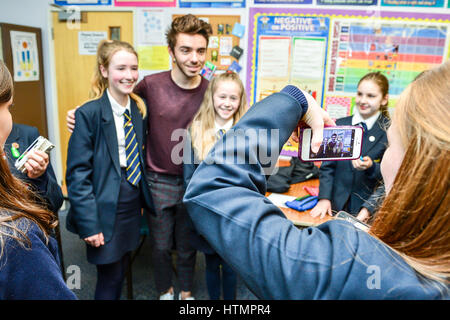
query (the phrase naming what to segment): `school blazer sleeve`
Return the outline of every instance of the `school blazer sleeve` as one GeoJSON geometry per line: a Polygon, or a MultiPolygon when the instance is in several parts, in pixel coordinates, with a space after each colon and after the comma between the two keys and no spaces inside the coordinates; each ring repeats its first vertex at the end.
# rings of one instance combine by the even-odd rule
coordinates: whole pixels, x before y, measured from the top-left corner
{"type": "Polygon", "coordinates": [[[31,188],[39,194],[45,202],[45,205],[56,214],[62,205],[64,200],[62,192],[55,175],[51,162],[49,162],[47,169],[39,178],[32,179],[17,170],[14,165],[15,160],[12,155],[9,147],[12,143],[17,142],[19,143],[19,152],[23,153],[34,140],[40,136],[38,128],[26,125],[14,123],[12,131],[5,144],[9,146],[5,149],[12,174],[22,180],[31,186],[31,188]]]}
{"type": "Polygon", "coordinates": [[[89,236],[102,232],[98,214],[94,191],[92,183],[94,148],[96,119],[100,115],[89,113],[83,108],[78,108],[75,114],[76,125],[69,141],[67,160],[67,166],[66,177],[68,188],[68,193],[73,214],[72,217],[75,223],[79,236],[83,239],[89,236]]]}
{"type": "Polygon", "coordinates": [[[224,138],[214,146],[205,160],[199,166],[193,175],[185,193],[184,202],[197,230],[211,245],[241,276],[257,297],[265,299],[313,297],[316,286],[328,286],[329,276],[320,277],[308,271],[317,264],[328,267],[332,256],[330,239],[323,233],[315,230],[307,231],[300,231],[290,222],[278,208],[265,197],[266,181],[260,157],[260,150],[267,149],[276,154],[280,153],[282,147],[296,127],[303,114],[301,103],[284,93],[276,93],[255,104],[233,128],[225,134],[224,138]],[[276,144],[268,137],[261,139],[246,139],[246,146],[237,146],[233,143],[227,143],[227,139],[235,139],[234,133],[240,129],[267,130],[278,129],[279,136],[276,144]],[[223,161],[222,154],[234,155],[234,161],[223,161]],[[305,286],[306,290],[291,290],[293,286],[305,286]],[[248,160],[243,164],[239,164],[243,157],[248,160]],[[321,252],[321,254],[310,256],[311,252],[321,252]]]}

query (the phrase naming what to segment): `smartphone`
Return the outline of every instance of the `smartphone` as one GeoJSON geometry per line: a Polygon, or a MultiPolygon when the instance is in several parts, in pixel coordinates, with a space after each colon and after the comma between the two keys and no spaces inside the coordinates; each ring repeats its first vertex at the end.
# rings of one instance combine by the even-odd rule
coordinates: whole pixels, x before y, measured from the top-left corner
{"type": "Polygon", "coordinates": [[[344,211],[339,211],[335,217],[336,218],[345,220],[351,223],[356,227],[364,231],[368,231],[370,227],[370,226],[360,221],[355,217],[348,213],[344,211]]]}
{"type": "Polygon", "coordinates": [[[300,141],[298,155],[302,161],[320,161],[343,160],[351,160],[359,158],[361,156],[363,132],[362,126],[335,126],[333,127],[324,127],[323,141],[317,153],[313,153],[311,150],[311,146],[312,132],[311,128],[303,128],[300,133],[300,141]]]}
{"type": "Polygon", "coordinates": [[[55,147],[50,141],[45,138],[41,136],[39,136],[24,152],[15,162],[15,165],[16,169],[23,173],[26,173],[25,163],[28,161],[28,153],[32,151],[33,150],[39,150],[45,152],[49,154],[51,150],[55,147]]]}

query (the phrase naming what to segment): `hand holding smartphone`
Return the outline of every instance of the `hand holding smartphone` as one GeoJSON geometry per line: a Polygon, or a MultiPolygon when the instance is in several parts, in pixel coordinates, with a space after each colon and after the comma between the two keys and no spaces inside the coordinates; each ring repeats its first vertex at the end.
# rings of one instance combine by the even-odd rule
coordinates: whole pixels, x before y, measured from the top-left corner
{"type": "Polygon", "coordinates": [[[309,128],[302,128],[300,134],[299,152],[298,156],[303,161],[320,161],[343,160],[350,160],[357,159],[361,156],[363,132],[362,126],[335,126],[333,127],[325,127],[323,133],[323,141],[317,153],[312,153],[311,148],[312,130],[309,128]]]}

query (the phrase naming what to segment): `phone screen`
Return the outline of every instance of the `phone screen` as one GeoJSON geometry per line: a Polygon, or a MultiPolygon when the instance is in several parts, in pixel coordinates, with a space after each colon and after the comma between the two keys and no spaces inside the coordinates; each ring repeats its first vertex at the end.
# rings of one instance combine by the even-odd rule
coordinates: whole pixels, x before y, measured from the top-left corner
{"type": "Polygon", "coordinates": [[[334,127],[324,128],[322,143],[317,153],[313,153],[311,150],[311,145],[312,131],[308,128],[303,129],[301,133],[301,139],[302,139],[299,150],[299,155],[302,160],[307,161],[345,160],[357,159],[361,156],[362,138],[362,128],[358,126],[338,126],[334,127]]]}

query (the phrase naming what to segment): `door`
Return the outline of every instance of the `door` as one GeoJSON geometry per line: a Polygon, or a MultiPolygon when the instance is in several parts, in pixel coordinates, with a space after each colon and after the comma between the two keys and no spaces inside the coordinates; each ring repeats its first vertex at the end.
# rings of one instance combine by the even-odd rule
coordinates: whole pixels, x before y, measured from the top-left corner
{"type": "Polygon", "coordinates": [[[77,106],[82,104],[88,100],[91,78],[95,67],[96,59],[95,54],[89,56],[85,50],[80,53],[79,42],[79,33],[97,35],[101,32],[106,32],[108,39],[118,39],[128,42],[133,45],[133,12],[100,12],[82,12],[82,18],[80,23],[75,28],[65,21],[59,21],[57,12],[52,12],[53,33],[55,56],[55,65],[56,73],[58,108],[58,115],[60,131],[60,145],[63,172],[63,176],[65,177],[68,142],[70,137],[70,133],[67,129],[66,120],[67,111],[77,106]]]}

